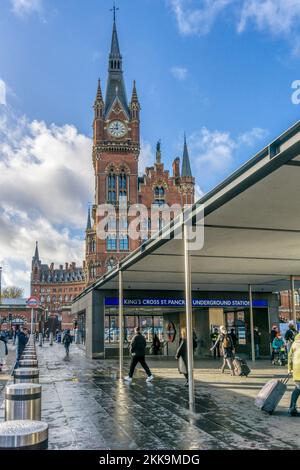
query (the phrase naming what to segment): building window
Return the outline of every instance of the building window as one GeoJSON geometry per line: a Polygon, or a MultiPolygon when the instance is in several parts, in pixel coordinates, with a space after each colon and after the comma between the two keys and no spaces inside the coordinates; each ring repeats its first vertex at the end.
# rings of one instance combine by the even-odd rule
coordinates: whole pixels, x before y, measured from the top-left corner
{"type": "Polygon", "coordinates": [[[44,296],[41,296],[41,300],[40,298],[42,304],[43,302],[44,304],[45,299],[44,296]]]}
{"type": "Polygon", "coordinates": [[[116,251],[117,249],[117,240],[115,236],[113,236],[109,235],[106,239],[106,247],[107,251],[116,251]]]}
{"type": "Polygon", "coordinates": [[[65,302],[68,302],[69,298],[67,294],[65,297],[65,302]]]}
{"type": "Polygon", "coordinates": [[[119,242],[120,247],[120,251],[128,251],[129,249],[129,243],[128,236],[121,236],[119,242]]]}
{"type": "Polygon", "coordinates": [[[128,221],[127,217],[121,217],[119,220],[119,230],[122,231],[122,230],[127,232],[128,226],[128,221]]]}
{"type": "Polygon", "coordinates": [[[51,302],[51,298],[48,294],[47,299],[47,303],[50,303],[51,302]]]}
{"type": "Polygon", "coordinates": [[[107,178],[107,188],[108,198],[108,202],[113,203],[117,202],[116,201],[116,176],[113,172],[113,170],[112,169],[107,178]]]}
{"type": "Polygon", "coordinates": [[[165,204],[165,191],[163,187],[161,186],[156,186],[154,192],[154,204],[160,206],[164,204],[165,204]]]}

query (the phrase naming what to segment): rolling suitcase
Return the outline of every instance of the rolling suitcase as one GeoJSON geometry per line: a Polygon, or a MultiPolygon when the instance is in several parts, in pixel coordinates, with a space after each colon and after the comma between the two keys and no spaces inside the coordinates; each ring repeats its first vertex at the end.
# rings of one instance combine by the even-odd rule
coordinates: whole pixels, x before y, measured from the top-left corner
{"type": "Polygon", "coordinates": [[[282,398],[287,389],[287,383],[289,379],[289,375],[285,380],[280,380],[274,379],[266,383],[259,393],[255,401],[256,406],[263,410],[271,415],[275,410],[278,404],[282,398]]]}
{"type": "Polygon", "coordinates": [[[238,357],[235,357],[233,361],[233,366],[235,370],[235,373],[240,376],[245,376],[247,377],[250,373],[251,371],[246,362],[246,361],[238,357]]]}

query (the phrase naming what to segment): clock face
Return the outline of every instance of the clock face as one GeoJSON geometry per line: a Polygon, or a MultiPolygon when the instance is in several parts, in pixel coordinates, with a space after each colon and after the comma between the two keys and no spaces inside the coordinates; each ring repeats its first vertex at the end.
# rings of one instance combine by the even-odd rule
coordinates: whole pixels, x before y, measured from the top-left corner
{"type": "Polygon", "coordinates": [[[108,129],[109,133],[114,137],[118,138],[122,137],[126,134],[127,130],[127,129],[124,123],[120,121],[116,120],[114,120],[109,124],[108,129]]]}

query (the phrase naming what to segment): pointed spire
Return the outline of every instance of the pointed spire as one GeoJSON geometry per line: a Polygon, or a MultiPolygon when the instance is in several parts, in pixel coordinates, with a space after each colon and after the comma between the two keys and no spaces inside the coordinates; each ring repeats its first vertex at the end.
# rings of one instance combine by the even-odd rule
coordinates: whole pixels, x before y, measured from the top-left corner
{"type": "Polygon", "coordinates": [[[87,231],[92,229],[91,221],[90,208],[88,208],[88,212],[87,225],[86,229],[87,231]]]}
{"type": "Polygon", "coordinates": [[[133,84],[133,89],[132,94],[131,103],[139,103],[136,87],[136,82],[134,79],[133,84]]]}
{"type": "Polygon", "coordinates": [[[184,134],[184,147],[182,164],[181,177],[192,177],[189,155],[188,150],[186,139],[186,134],[184,134]]]}
{"type": "Polygon", "coordinates": [[[98,84],[96,98],[95,103],[103,103],[103,99],[101,87],[101,82],[99,77],[98,82],[98,84]]]}
{"type": "Polygon", "coordinates": [[[38,245],[38,241],[36,241],[36,245],[35,252],[34,256],[33,261],[35,261],[39,262],[39,256],[38,245]]]}
{"type": "Polygon", "coordinates": [[[161,163],[161,142],[160,139],[157,143],[156,150],[156,163],[159,164],[161,163]]]}
{"type": "Polygon", "coordinates": [[[110,55],[114,57],[114,58],[121,57],[117,30],[115,17],[115,13],[114,12],[113,30],[112,35],[111,50],[110,55]]]}

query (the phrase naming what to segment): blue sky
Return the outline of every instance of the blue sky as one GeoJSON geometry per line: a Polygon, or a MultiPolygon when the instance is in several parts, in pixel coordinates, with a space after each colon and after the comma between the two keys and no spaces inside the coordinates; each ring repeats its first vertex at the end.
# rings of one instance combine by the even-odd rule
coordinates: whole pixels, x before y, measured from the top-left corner
{"type": "MultiPolygon", "coordinates": [[[[300,2],[296,0],[118,0],[117,22],[128,96],[135,78],[142,108],[141,125],[143,144],[140,166],[151,163],[156,140],[162,139],[163,160],[170,169],[173,158],[182,153],[183,131],[187,132],[192,167],[200,191],[206,192],[267,143],[299,119],[300,108],[291,102],[292,82],[300,78],[300,2]]],[[[93,185],[90,146],[93,101],[99,76],[104,92],[107,75],[107,65],[112,26],[111,0],[1,0],[0,21],[0,165],[0,174],[0,262],[4,267],[4,282],[28,286],[28,273],[35,240],[40,239],[42,261],[62,263],[76,259],[79,263],[83,256],[82,242],[87,204],[93,197],[93,185]]]]}

